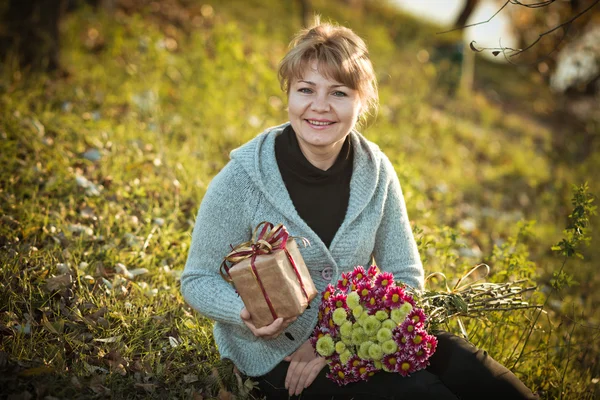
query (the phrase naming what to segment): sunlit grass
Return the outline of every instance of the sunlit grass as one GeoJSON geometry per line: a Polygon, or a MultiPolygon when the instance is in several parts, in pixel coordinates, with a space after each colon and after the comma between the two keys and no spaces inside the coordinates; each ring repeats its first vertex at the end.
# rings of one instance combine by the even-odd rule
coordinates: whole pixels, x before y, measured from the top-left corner
{"type": "MultiPolygon", "coordinates": [[[[180,27],[150,7],[137,13],[109,16],[83,8],[64,20],[64,63],[68,77],[26,75],[4,66],[0,83],[0,335],[0,384],[8,393],[37,392],[64,398],[85,398],[110,394],[117,398],[208,398],[218,396],[220,390],[240,391],[230,365],[219,362],[210,322],[187,307],[179,293],[178,278],[184,265],[197,208],[211,179],[227,161],[229,152],[259,132],[286,119],[285,98],[276,79],[276,67],[293,32],[301,26],[297,9],[285,2],[272,2],[272,8],[255,1],[243,6],[234,2],[202,10],[190,5],[190,16],[180,27]]],[[[590,181],[591,191],[599,192],[594,176],[600,161],[594,154],[575,167],[568,148],[554,148],[556,131],[523,113],[509,112],[481,91],[465,97],[449,95],[452,74],[435,63],[419,61],[415,54],[422,49],[435,54],[435,31],[379,6],[362,13],[314,1],[324,16],[353,27],[367,39],[380,81],[382,110],[365,128],[365,134],[382,147],[397,169],[427,272],[442,271],[453,280],[482,260],[492,266],[492,282],[527,277],[541,288],[531,301],[543,302],[553,273],[563,262],[548,249],[560,239],[570,211],[571,184],[590,181]]],[[[545,315],[538,322],[514,372],[545,398],[591,398],[598,393],[598,287],[600,283],[593,264],[600,254],[597,237],[592,247],[582,249],[586,260],[569,260],[566,268],[580,284],[554,295],[545,315]]],[[[509,367],[517,363],[520,336],[533,318],[528,313],[492,314],[484,321],[464,321],[471,340],[509,367]]],[[[520,76],[512,82],[510,69],[501,69],[506,86],[528,84],[520,76]]],[[[522,87],[498,91],[520,94],[522,87]]],[[[544,93],[538,101],[553,103],[544,93]]]]}

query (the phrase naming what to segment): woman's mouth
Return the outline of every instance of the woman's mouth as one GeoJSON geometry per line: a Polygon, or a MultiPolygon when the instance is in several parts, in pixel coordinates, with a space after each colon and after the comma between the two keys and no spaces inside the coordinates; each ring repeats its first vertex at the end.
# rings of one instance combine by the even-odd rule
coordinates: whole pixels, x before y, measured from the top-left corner
{"type": "Polygon", "coordinates": [[[310,125],[313,127],[318,128],[324,128],[331,125],[335,123],[334,121],[320,121],[316,120],[306,119],[305,121],[310,125]]]}

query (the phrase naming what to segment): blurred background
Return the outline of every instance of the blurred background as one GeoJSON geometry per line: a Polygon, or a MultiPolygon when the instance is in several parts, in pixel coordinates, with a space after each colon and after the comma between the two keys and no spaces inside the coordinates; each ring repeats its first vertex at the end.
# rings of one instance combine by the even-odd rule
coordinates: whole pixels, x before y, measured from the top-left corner
{"type": "MultiPolygon", "coordinates": [[[[543,399],[594,399],[600,394],[600,278],[597,273],[600,242],[594,195],[600,193],[600,0],[559,1],[249,0],[242,1],[144,0],[6,0],[0,3],[0,215],[0,395],[11,399],[52,398],[260,398],[252,384],[219,359],[212,337],[211,322],[187,307],[179,293],[178,278],[184,266],[195,216],[207,185],[228,160],[228,153],[268,127],[287,121],[286,98],[277,81],[276,68],[295,32],[311,22],[314,14],[352,29],[366,40],[380,84],[380,109],[361,130],[385,151],[398,173],[426,272],[443,272],[452,284],[481,261],[491,267],[488,282],[520,281],[537,289],[523,300],[544,306],[542,311],[491,313],[479,319],[462,319],[468,338],[510,368],[543,399]]],[[[431,281],[428,290],[447,290],[438,282],[431,281]]],[[[456,321],[446,328],[463,335],[456,321]]]]}

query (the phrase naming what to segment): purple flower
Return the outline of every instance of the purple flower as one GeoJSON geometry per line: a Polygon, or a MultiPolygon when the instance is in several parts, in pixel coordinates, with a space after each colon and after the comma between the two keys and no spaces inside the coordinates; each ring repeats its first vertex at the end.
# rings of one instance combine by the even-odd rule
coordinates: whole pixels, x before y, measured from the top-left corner
{"type": "Polygon", "coordinates": [[[415,324],[415,325],[419,327],[423,327],[426,320],[426,316],[423,310],[419,308],[413,308],[413,310],[408,314],[407,319],[408,319],[412,320],[415,324]]]}
{"type": "Polygon", "coordinates": [[[385,306],[391,308],[399,308],[405,301],[405,294],[403,288],[394,286],[395,287],[388,287],[386,291],[385,298],[385,306]]]}
{"type": "Polygon", "coordinates": [[[368,277],[363,267],[361,266],[356,266],[351,274],[351,275],[353,283],[357,284],[360,282],[368,280],[368,277]]]}
{"type": "Polygon", "coordinates": [[[394,282],[394,277],[392,273],[387,272],[383,272],[376,276],[375,280],[374,285],[376,289],[382,289],[384,290],[395,285],[394,282]]]}
{"type": "Polygon", "coordinates": [[[367,273],[368,277],[372,279],[380,272],[379,268],[375,265],[371,265],[368,269],[367,273]]]}
{"type": "Polygon", "coordinates": [[[346,293],[348,292],[351,287],[351,282],[352,278],[350,272],[346,273],[342,273],[340,281],[339,279],[336,287],[340,290],[346,293]]]}
{"type": "Polygon", "coordinates": [[[413,321],[409,319],[407,319],[400,325],[400,329],[402,333],[402,335],[408,338],[412,339],[415,335],[418,329],[419,329],[413,321]]]}
{"type": "Polygon", "coordinates": [[[337,308],[343,307],[344,309],[348,309],[346,298],[347,298],[346,294],[342,293],[337,293],[339,294],[335,294],[330,297],[330,303],[334,311],[337,308]]]}

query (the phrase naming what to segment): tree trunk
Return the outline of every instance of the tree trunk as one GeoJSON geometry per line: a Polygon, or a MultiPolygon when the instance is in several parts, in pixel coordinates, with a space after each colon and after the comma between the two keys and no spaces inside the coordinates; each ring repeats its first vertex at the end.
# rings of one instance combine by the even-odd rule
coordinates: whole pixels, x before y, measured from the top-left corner
{"type": "Polygon", "coordinates": [[[479,1],[480,0],[467,0],[461,12],[454,25],[456,27],[462,27],[466,25],[467,21],[472,14],[479,1]]]}
{"type": "Polygon", "coordinates": [[[59,23],[66,10],[66,0],[9,0],[6,10],[1,19],[6,28],[4,34],[0,39],[0,59],[5,60],[10,53],[16,57],[20,66],[37,70],[51,71],[60,67],[59,23]]]}

